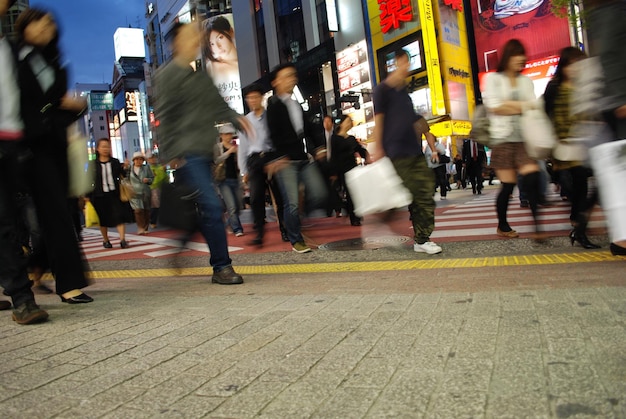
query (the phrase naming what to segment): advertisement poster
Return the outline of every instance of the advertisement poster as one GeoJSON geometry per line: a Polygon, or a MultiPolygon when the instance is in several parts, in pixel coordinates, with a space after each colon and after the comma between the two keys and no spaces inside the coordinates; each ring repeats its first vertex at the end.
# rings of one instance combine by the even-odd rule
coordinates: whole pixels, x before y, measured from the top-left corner
{"type": "Polygon", "coordinates": [[[231,108],[242,114],[244,113],[243,98],[241,88],[237,51],[233,20],[233,14],[221,14],[223,15],[214,16],[203,21],[202,55],[206,69],[211,76],[221,95],[231,108]]]}
{"type": "Polygon", "coordinates": [[[497,69],[499,58],[498,53],[509,39],[519,39],[525,46],[529,60],[558,55],[561,49],[571,45],[569,26],[567,18],[558,18],[551,13],[551,4],[549,0],[471,0],[472,18],[474,26],[479,72],[493,71],[497,69]]]}

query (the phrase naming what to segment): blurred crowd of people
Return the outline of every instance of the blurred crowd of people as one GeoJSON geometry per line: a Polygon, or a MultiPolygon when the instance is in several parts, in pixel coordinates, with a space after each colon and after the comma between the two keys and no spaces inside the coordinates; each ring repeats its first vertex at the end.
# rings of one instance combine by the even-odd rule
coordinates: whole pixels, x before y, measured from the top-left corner
{"type": "MultiPolygon", "coordinates": [[[[408,206],[414,234],[414,252],[436,254],[444,250],[430,238],[435,226],[435,189],[444,201],[454,185],[461,190],[471,185],[473,194],[482,194],[486,157],[485,146],[471,139],[464,140],[461,152],[451,159],[448,150],[431,134],[428,122],[416,112],[405,87],[411,59],[404,49],[394,52],[395,68],[373,91],[375,125],[369,153],[365,143],[350,134],[354,124],[350,116],[324,116],[319,124],[311,122],[293,95],[299,77],[294,63],[284,63],[271,70],[270,78],[273,94],[263,107],[264,87],[255,83],[243,91],[249,113],[244,116],[232,110],[222,98],[210,73],[191,68],[199,50],[202,36],[199,25],[176,23],[171,30],[174,57],[155,74],[156,97],[155,112],[160,120],[159,154],[136,152],[125,163],[113,157],[109,138],[97,139],[95,160],[88,165],[94,186],[83,197],[68,195],[67,128],[86,110],[85,100],[68,95],[66,71],[58,45],[59,31],[52,14],[35,7],[22,12],[16,23],[18,38],[16,46],[0,38],[0,212],[0,278],[4,293],[12,299],[13,319],[22,325],[44,321],[49,315],[36,304],[29,269],[37,292],[53,292],[39,281],[43,272],[50,270],[55,278],[55,292],[68,304],[92,303],[93,299],[81,290],[88,285],[82,253],[80,212],[86,200],[98,216],[103,248],[114,248],[107,231],[116,228],[122,250],[131,247],[126,238],[126,225],[134,221],[140,236],[157,227],[167,206],[190,204],[194,215],[184,237],[199,231],[209,247],[213,283],[229,285],[243,283],[243,277],[234,270],[228,249],[227,230],[239,237],[246,233],[240,219],[245,184],[253,219],[252,245],[262,246],[266,237],[266,207],[273,204],[282,238],[297,253],[312,252],[302,233],[301,216],[317,209],[338,217],[347,215],[352,226],[359,227],[363,219],[356,211],[345,175],[360,164],[372,164],[387,157],[413,199],[408,206]],[[161,188],[170,182],[167,169],[174,171],[180,195],[164,199],[161,188]]],[[[543,102],[536,101],[532,81],[520,73],[526,62],[526,50],[519,40],[510,40],[504,47],[497,72],[488,74],[483,98],[490,115],[491,150],[489,183],[496,175],[501,184],[496,203],[498,224],[496,234],[508,239],[520,236],[508,222],[507,213],[513,189],[517,185],[535,220],[534,240],[543,241],[547,235],[540,224],[538,207],[542,202],[542,164],[525,151],[521,116],[526,109],[541,107],[550,117],[560,142],[567,142],[573,120],[568,108],[573,89],[571,65],[586,58],[577,48],[565,48],[553,81],[548,85],[543,102]]],[[[606,92],[617,97],[615,108],[605,110],[618,138],[625,138],[626,105],[623,69],[626,63],[623,42],[626,32],[619,26],[626,15],[623,2],[597,1],[590,13],[590,23],[612,16],[618,24],[593,27],[602,46],[599,50],[606,73],[606,92]]],[[[571,203],[571,242],[586,248],[598,248],[586,235],[589,214],[598,197],[588,194],[588,180],[593,172],[583,158],[551,158],[554,177],[571,203]]],[[[625,224],[608,216],[612,253],[620,256],[626,253],[626,234],[613,226],[625,224]]],[[[14,1],[0,0],[0,11],[4,14],[14,1]]],[[[10,309],[11,303],[0,302],[0,309],[10,309]]]]}

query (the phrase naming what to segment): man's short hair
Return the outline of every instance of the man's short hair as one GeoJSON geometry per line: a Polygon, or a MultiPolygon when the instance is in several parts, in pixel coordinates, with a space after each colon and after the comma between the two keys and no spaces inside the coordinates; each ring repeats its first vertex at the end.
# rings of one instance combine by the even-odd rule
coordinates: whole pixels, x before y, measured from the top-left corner
{"type": "Polygon", "coordinates": [[[256,92],[257,92],[261,95],[265,95],[266,89],[259,83],[253,83],[245,88],[244,91],[244,97],[251,93],[256,92]]]}
{"type": "Polygon", "coordinates": [[[288,68],[292,68],[296,70],[298,70],[297,69],[294,63],[288,62],[287,63],[283,63],[278,65],[279,66],[274,67],[270,73],[270,82],[273,82],[276,78],[278,73],[282,70],[288,68]]]}

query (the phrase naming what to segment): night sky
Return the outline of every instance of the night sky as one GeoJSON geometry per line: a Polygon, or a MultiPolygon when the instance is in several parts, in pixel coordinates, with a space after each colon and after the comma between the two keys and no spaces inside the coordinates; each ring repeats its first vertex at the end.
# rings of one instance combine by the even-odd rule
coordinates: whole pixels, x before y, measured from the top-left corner
{"type": "Polygon", "coordinates": [[[116,29],[120,27],[129,27],[145,29],[145,5],[144,0],[30,0],[31,7],[40,7],[51,11],[59,24],[61,32],[61,46],[64,59],[67,63],[70,80],[69,87],[73,89],[74,83],[111,83],[115,58],[113,38],[116,29]]]}

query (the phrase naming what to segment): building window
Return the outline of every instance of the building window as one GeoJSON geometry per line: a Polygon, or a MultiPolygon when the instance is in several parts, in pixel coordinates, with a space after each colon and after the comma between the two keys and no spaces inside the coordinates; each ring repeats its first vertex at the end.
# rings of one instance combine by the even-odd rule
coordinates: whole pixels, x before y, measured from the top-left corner
{"type": "Polygon", "coordinates": [[[302,10],[302,0],[276,0],[275,7],[278,37],[278,45],[281,55],[280,62],[295,62],[299,56],[307,51],[306,40],[302,10]]]}
{"type": "Polygon", "coordinates": [[[252,5],[253,7],[256,31],[257,49],[259,56],[259,65],[262,76],[269,73],[269,62],[265,30],[263,8],[263,4],[261,0],[252,0],[252,5]]]}

